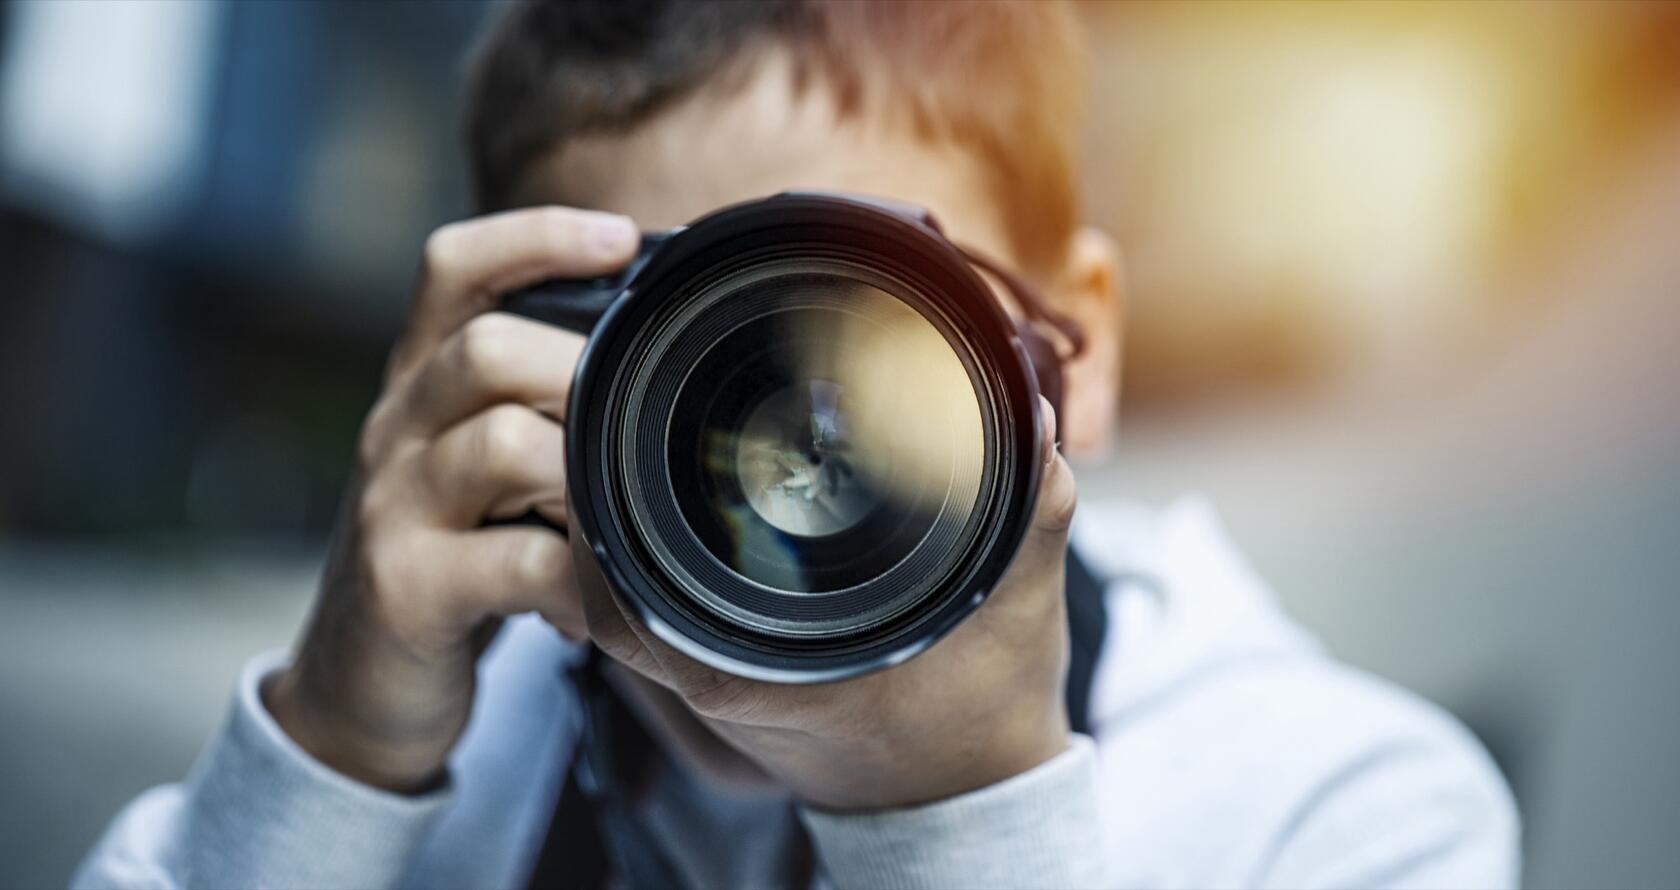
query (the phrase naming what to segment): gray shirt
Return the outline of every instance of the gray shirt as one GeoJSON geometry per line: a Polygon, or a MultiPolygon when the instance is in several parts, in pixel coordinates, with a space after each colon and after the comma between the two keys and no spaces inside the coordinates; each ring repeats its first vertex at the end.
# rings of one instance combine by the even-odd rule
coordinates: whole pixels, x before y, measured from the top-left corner
{"type": "MultiPolygon", "coordinates": [[[[1098,576],[1116,579],[1104,593],[1111,620],[1092,690],[1091,734],[1045,765],[990,787],[920,807],[873,813],[799,812],[819,855],[819,881],[842,887],[1322,887],[1515,886],[1518,878],[1517,817],[1506,786],[1478,743],[1449,716],[1403,691],[1338,664],[1278,612],[1268,592],[1228,542],[1210,508],[1189,498],[1159,512],[1125,506],[1082,506],[1073,541],[1098,576]],[[1151,577],[1146,587],[1118,579],[1151,577]]],[[[363,786],[312,760],[277,727],[260,702],[259,683],[286,663],[281,652],[258,657],[244,671],[228,718],[184,782],[149,790],[119,814],[72,880],[81,887],[318,886],[523,887],[543,840],[578,729],[577,705],[559,675],[579,650],[529,616],[511,622],[481,663],[479,693],[468,729],[450,759],[448,782],[432,793],[406,797],[363,786]]],[[[765,814],[786,810],[687,780],[668,784],[648,809],[648,821],[696,887],[762,884],[786,832],[765,814]]]]}

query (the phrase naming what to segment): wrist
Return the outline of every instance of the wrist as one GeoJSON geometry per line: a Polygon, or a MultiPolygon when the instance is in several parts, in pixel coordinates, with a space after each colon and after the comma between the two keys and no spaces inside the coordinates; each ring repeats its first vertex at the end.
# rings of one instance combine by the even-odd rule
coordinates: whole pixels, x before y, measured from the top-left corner
{"type": "Polygon", "coordinates": [[[1065,716],[1058,711],[1055,715],[1031,721],[1003,721],[956,732],[917,732],[897,741],[873,740],[860,750],[855,746],[820,757],[820,764],[801,777],[788,782],[801,802],[827,811],[876,811],[918,806],[962,795],[1001,783],[1036,768],[1071,749],[1073,736],[1065,716]]]}
{"type": "Polygon", "coordinates": [[[357,728],[357,721],[347,718],[334,703],[311,691],[303,673],[296,664],[267,679],[258,690],[263,704],[281,730],[317,762],[350,779],[383,790],[413,795],[435,788],[442,776],[448,745],[399,745],[357,728]]]}
{"type": "MultiPolygon", "coordinates": [[[[975,761],[972,768],[963,772],[961,779],[946,797],[952,797],[993,786],[1035,769],[1068,751],[1073,746],[1073,734],[1064,716],[1050,724],[1040,727],[1009,745],[1000,745],[975,761]]],[[[912,801],[899,806],[917,803],[912,801]]]]}

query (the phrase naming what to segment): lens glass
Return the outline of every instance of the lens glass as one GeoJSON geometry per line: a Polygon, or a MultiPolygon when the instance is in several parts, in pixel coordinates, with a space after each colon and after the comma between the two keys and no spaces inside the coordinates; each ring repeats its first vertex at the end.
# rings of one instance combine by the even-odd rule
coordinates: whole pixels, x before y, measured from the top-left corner
{"type": "Polygon", "coordinates": [[[765,398],[751,411],[739,432],[708,427],[706,465],[734,473],[734,486],[717,486],[740,492],[757,517],[782,532],[801,537],[819,537],[836,534],[854,526],[881,503],[854,463],[850,420],[841,410],[842,397],[851,400],[837,381],[812,377],[796,381],[765,398]]]}
{"type": "Polygon", "coordinates": [[[949,332],[904,283],[842,263],[765,263],[715,282],[662,327],[639,374],[646,397],[632,400],[637,441],[628,449],[632,501],[660,561],[703,608],[745,629],[783,636],[851,634],[899,614],[928,597],[976,534],[976,507],[990,478],[983,400],[971,366],[949,332]]]}

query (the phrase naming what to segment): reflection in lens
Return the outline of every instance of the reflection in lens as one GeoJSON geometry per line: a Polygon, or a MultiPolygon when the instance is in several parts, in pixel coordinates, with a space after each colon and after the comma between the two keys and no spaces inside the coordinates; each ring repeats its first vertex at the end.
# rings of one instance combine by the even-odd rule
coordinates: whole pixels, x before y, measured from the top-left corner
{"type": "MultiPolygon", "coordinates": [[[[931,486],[946,486],[955,467],[979,460],[982,440],[977,402],[966,370],[942,334],[916,310],[876,289],[860,285],[852,289],[857,311],[826,314],[788,314],[789,338],[827,341],[828,348],[798,355],[803,378],[832,380],[831,390],[844,394],[852,462],[870,487],[903,504],[931,486]]],[[[973,489],[951,494],[972,500],[973,489]]]]}
{"type": "Polygon", "coordinates": [[[883,621],[923,600],[958,559],[977,529],[976,507],[989,474],[979,395],[968,368],[944,333],[913,306],[873,280],[803,264],[753,270],[715,285],[668,324],[643,371],[626,415],[637,417],[638,443],[658,441],[659,463],[640,447],[627,448],[638,514],[659,558],[691,597],[719,616],[759,632],[800,635],[850,633],[883,621]],[[683,382],[672,390],[656,384],[674,377],[683,382]]]}
{"type": "Polygon", "coordinates": [[[838,408],[843,387],[831,381],[810,378],[803,386],[792,386],[773,394],[752,411],[737,441],[734,459],[740,484],[750,506],[765,521],[784,532],[804,536],[830,535],[856,524],[877,502],[852,470],[852,450],[845,420],[838,408]]]}
{"type": "Polygon", "coordinates": [[[940,520],[961,521],[976,495],[982,438],[977,403],[965,369],[941,333],[912,308],[876,287],[846,281],[834,300],[815,307],[797,302],[772,310],[735,329],[712,347],[700,368],[716,360],[719,374],[696,373],[676,410],[695,404],[701,419],[710,514],[728,535],[712,537],[714,553],[731,569],[753,582],[785,590],[813,592],[856,586],[887,570],[923,543],[940,520]]]}

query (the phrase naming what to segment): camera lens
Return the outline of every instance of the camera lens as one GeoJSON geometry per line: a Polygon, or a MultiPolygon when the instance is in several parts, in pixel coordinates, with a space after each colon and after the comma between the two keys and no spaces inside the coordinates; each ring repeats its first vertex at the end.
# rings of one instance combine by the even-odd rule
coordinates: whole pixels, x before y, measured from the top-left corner
{"type": "Polygon", "coordinates": [[[726,433],[720,438],[725,452],[704,457],[708,464],[733,469],[738,487],[757,517],[783,533],[803,537],[818,537],[838,533],[859,523],[879,502],[854,465],[849,421],[841,409],[842,397],[850,398],[841,384],[831,380],[808,378],[781,388],[759,403],[738,433],[726,433]]]}
{"type": "Polygon", "coordinates": [[[717,670],[768,682],[824,683],[887,668],[925,650],[979,608],[1008,567],[1027,532],[1038,483],[1042,396],[1060,393],[1059,357],[1045,338],[1011,318],[977,270],[990,272],[1034,318],[1056,325],[1077,348],[1077,330],[1043,310],[1012,273],[949,242],[926,211],[878,198],[812,193],[787,193],[722,208],[677,230],[645,234],[638,258],[612,280],[550,282],[507,296],[506,309],[590,334],[576,368],[566,419],[569,530],[574,544],[588,550],[616,604],[658,640],[717,670]]]}
{"type": "Polygon", "coordinates": [[[987,465],[989,404],[954,327],[909,283],[874,269],[837,260],[805,258],[746,262],[673,300],[667,316],[650,326],[638,360],[628,368],[619,452],[628,511],[651,555],[681,592],[672,602],[709,624],[756,639],[816,643],[865,634],[915,609],[937,591],[980,531],[978,505],[997,474],[987,465]]]}

